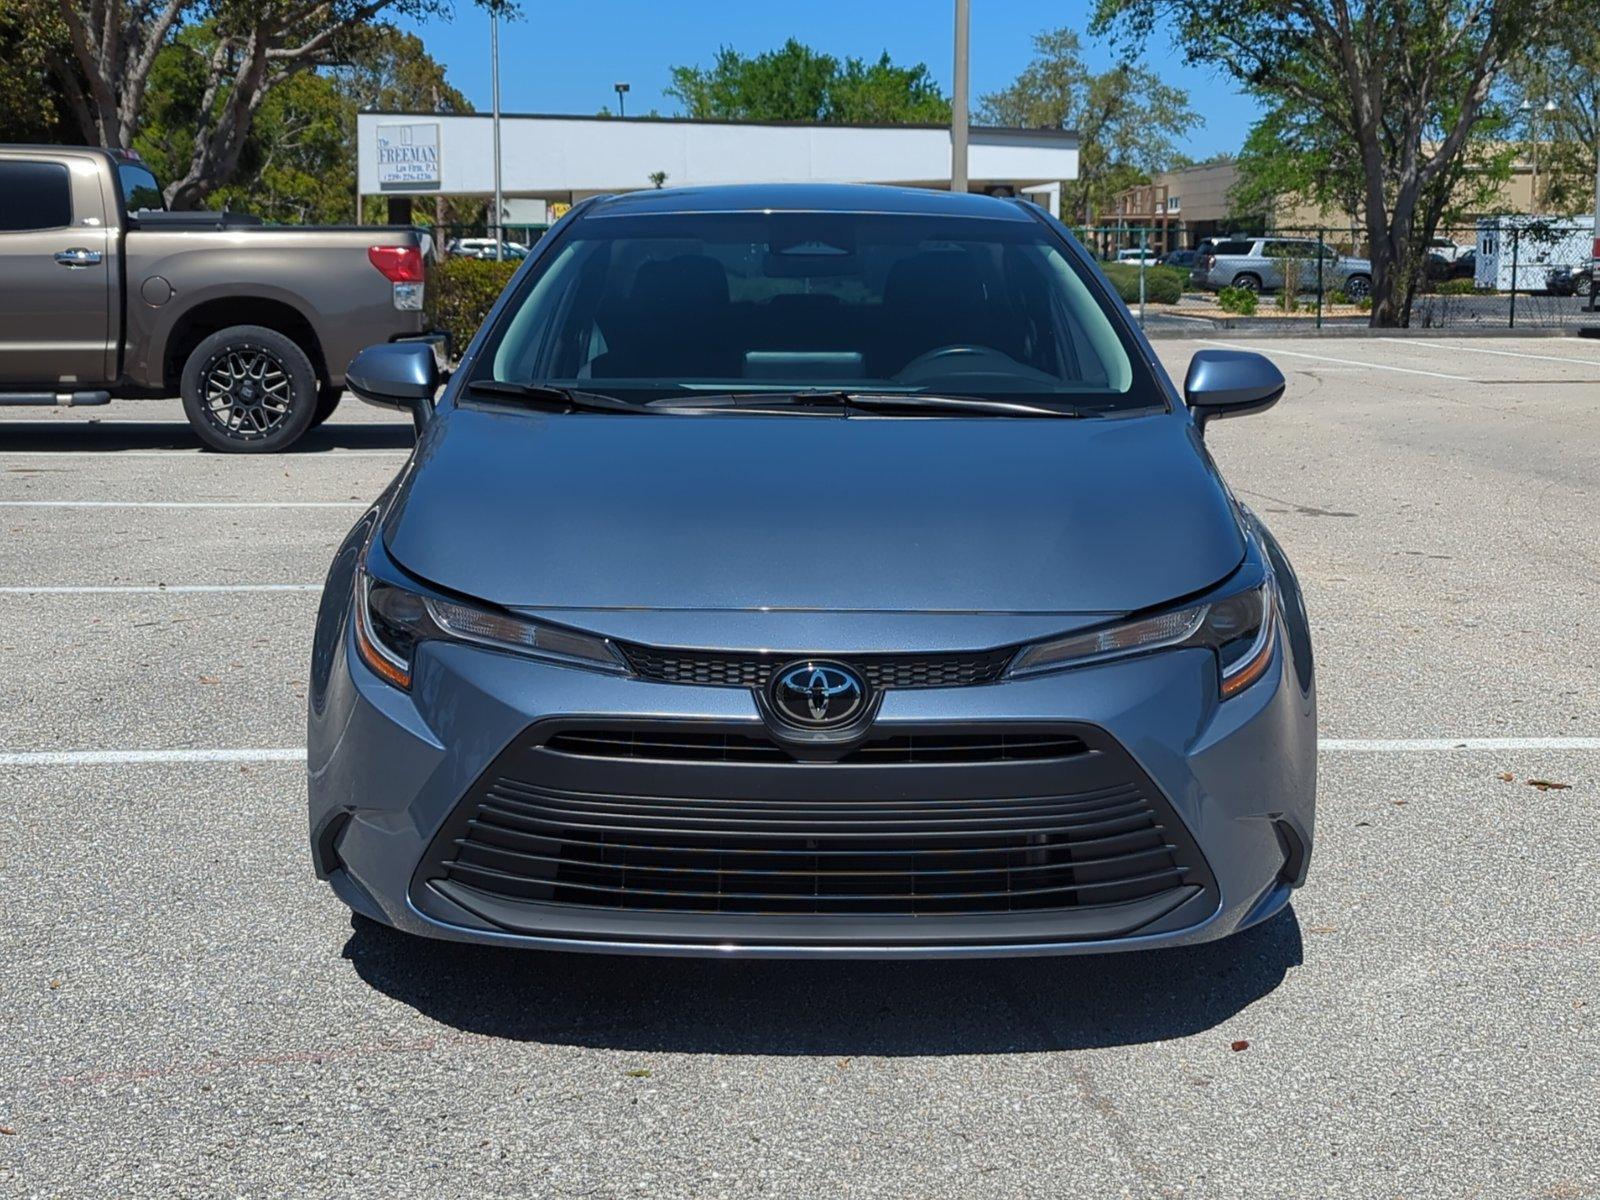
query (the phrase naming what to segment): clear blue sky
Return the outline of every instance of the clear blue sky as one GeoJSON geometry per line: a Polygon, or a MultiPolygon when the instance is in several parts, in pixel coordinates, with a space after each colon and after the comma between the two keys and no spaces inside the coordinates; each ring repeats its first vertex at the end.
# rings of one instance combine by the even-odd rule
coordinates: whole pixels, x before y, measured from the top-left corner
{"type": "MultiPolygon", "coordinates": [[[[615,107],[614,81],[629,81],[628,111],[675,113],[675,102],[661,94],[673,65],[709,63],[721,44],[749,54],[777,47],[789,36],[836,56],[875,57],[885,49],[898,64],[926,63],[948,93],[951,73],[952,0],[667,0],[523,0],[523,19],[502,24],[502,103],[504,111],[593,113],[606,104],[615,107]]],[[[1008,85],[1030,59],[1033,33],[1066,24],[1081,32],[1091,67],[1103,70],[1115,61],[1109,46],[1086,37],[1091,0],[972,0],[972,96],[1008,85]]],[[[1210,71],[1182,66],[1178,51],[1159,37],[1143,55],[1172,82],[1187,89],[1206,122],[1193,136],[1189,153],[1198,159],[1221,150],[1237,151],[1256,109],[1210,71]]],[[[457,0],[454,20],[407,24],[424,38],[432,55],[447,66],[449,79],[483,112],[491,108],[488,19],[467,0],[457,0]]]]}

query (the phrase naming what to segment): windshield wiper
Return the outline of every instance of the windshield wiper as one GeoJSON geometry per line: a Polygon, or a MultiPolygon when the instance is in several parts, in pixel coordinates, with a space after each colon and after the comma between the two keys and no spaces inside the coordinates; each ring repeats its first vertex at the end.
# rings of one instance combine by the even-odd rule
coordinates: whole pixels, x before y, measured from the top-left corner
{"type": "Polygon", "coordinates": [[[559,411],[578,411],[609,412],[650,415],[651,410],[645,406],[608,395],[551,385],[494,380],[476,380],[466,384],[466,390],[477,395],[517,400],[548,406],[559,411]]]}
{"type": "Polygon", "coordinates": [[[649,407],[660,409],[723,409],[738,410],[793,407],[810,408],[835,408],[868,412],[967,412],[999,416],[1073,418],[1085,416],[1083,412],[1037,404],[989,399],[978,397],[920,393],[873,392],[819,389],[782,392],[742,392],[667,398],[649,402],[649,407]]]}

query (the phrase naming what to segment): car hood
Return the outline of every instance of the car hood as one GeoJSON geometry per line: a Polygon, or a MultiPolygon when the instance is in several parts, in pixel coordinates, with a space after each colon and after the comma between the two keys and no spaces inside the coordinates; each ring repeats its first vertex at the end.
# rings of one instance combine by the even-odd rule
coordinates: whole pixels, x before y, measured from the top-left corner
{"type": "Polygon", "coordinates": [[[1172,414],[1084,420],[959,417],[937,419],[812,416],[547,414],[445,405],[429,428],[385,522],[386,546],[400,566],[431,584],[508,607],[538,609],[860,610],[881,612],[1112,613],[1147,607],[1201,590],[1228,575],[1242,559],[1245,544],[1230,500],[1188,422],[1172,414]]]}

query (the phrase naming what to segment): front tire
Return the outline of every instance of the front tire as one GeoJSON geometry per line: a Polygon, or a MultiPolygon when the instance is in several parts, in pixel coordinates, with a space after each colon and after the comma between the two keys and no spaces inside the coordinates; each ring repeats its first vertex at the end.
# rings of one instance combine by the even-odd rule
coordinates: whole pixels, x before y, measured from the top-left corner
{"type": "Polygon", "coordinates": [[[1235,288],[1258,294],[1262,291],[1262,281],[1259,276],[1249,273],[1242,273],[1234,278],[1232,285],[1235,288]]]}
{"type": "Polygon", "coordinates": [[[1351,299],[1358,300],[1369,297],[1371,293],[1371,279],[1364,275],[1353,275],[1347,280],[1344,290],[1351,299]]]}
{"type": "Polygon", "coordinates": [[[188,357],[181,376],[181,392],[186,417],[202,441],[212,449],[232,453],[272,453],[288,448],[312,426],[318,402],[318,383],[312,364],[303,350],[288,337],[265,327],[242,325],[224,329],[204,339],[188,357]]]}

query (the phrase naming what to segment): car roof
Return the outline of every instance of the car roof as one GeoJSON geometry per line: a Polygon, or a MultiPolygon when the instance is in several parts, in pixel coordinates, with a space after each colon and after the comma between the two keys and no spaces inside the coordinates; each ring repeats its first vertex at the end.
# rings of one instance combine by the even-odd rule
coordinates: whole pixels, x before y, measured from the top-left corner
{"type": "Polygon", "coordinates": [[[604,197],[583,214],[586,219],[643,215],[776,211],[857,213],[973,217],[1024,222],[1032,219],[1017,202],[985,195],[954,193],[939,190],[860,184],[744,184],[723,186],[647,190],[604,197]]]}

